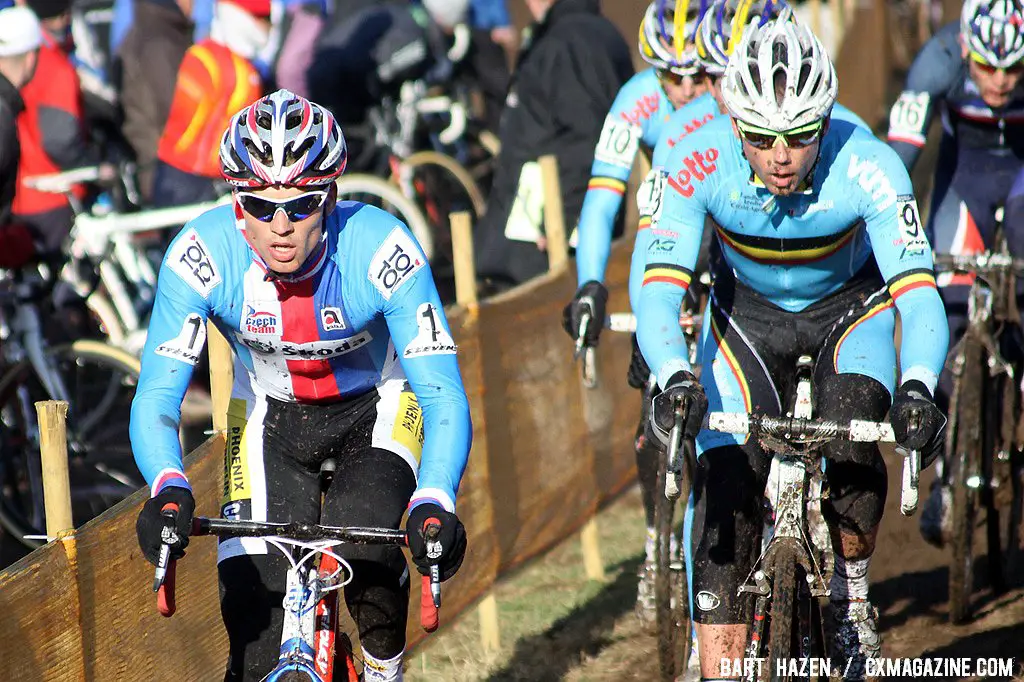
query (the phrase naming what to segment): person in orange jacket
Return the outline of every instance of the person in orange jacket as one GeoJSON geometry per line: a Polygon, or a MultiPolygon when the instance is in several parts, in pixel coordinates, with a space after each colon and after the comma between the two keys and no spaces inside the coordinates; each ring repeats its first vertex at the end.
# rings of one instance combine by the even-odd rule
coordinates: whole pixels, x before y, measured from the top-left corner
{"type": "Polygon", "coordinates": [[[251,61],[270,37],[270,0],[222,0],[215,5],[211,35],[188,49],[179,69],[169,117],[158,145],[156,169],[151,202],[156,207],[177,206],[216,199],[220,179],[219,150],[220,138],[232,115],[262,96],[262,81],[251,61]]]}

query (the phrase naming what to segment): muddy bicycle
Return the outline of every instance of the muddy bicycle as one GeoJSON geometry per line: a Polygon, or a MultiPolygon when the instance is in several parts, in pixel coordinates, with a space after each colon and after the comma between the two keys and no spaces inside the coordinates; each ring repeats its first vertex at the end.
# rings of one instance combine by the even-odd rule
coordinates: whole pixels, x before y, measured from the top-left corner
{"type": "Polygon", "coordinates": [[[1024,552],[1024,530],[1021,523],[1024,506],[1024,440],[1018,430],[1021,420],[1020,370],[1022,365],[1020,315],[1016,305],[1016,278],[1024,273],[1024,259],[1011,258],[1002,239],[995,251],[972,255],[936,256],[936,270],[962,274],[972,278],[968,302],[968,326],[948,357],[947,366],[952,374],[945,456],[938,466],[940,485],[951,492],[951,555],[949,578],[950,621],[961,624],[971,616],[975,555],[974,537],[980,514],[984,512],[988,582],[997,594],[1007,589],[1007,576],[1021,569],[1021,557],[1024,552]],[[1005,527],[1001,522],[1001,507],[1006,507],[1005,527]]]}
{"type": "MultiPolygon", "coordinates": [[[[754,615],[745,657],[762,660],[767,664],[747,670],[746,680],[787,680],[796,678],[776,666],[777,661],[826,658],[826,642],[819,599],[830,594],[829,584],[835,564],[831,536],[821,505],[827,490],[824,457],[819,448],[830,441],[843,440],[858,442],[895,442],[891,424],[858,420],[843,422],[813,418],[813,358],[803,355],[797,361],[791,408],[784,418],[756,413],[709,412],[705,428],[712,431],[753,436],[774,455],[765,491],[767,519],[760,554],[737,593],[755,595],[754,615]]],[[[920,459],[918,451],[897,451],[905,455],[902,482],[901,512],[909,516],[917,508],[920,459]]],[[[684,402],[676,402],[670,449],[683,459],[688,472],[696,466],[692,442],[682,436],[688,407],[684,402]]]]}

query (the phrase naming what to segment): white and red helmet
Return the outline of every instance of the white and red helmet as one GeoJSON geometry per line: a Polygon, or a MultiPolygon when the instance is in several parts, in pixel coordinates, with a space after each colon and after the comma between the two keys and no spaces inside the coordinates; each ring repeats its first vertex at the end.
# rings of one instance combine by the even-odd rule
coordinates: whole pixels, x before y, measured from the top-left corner
{"type": "Polygon", "coordinates": [[[249,188],[276,185],[305,186],[325,185],[334,182],[345,170],[348,156],[346,142],[339,125],[327,109],[287,90],[281,89],[258,100],[233,116],[221,141],[220,156],[222,174],[226,181],[237,187],[249,188]]]}

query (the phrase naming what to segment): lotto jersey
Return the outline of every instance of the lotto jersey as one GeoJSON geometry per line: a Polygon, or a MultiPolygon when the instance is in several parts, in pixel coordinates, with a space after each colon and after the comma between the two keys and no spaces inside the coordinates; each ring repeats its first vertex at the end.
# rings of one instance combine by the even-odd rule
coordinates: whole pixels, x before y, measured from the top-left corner
{"type": "Polygon", "coordinates": [[[718,117],[684,139],[669,156],[661,177],[664,188],[653,214],[652,235],[643,261],[644,269],[638,307],[638,323],[642,353],[662,383],[680,368],[689,369],[677,324],[669,324],[664,312],[675,305],[672,320],[678,315],[679,303],[692,277],[707,216],[711,218],[726,266],[732,269],[737,279],[783,310],[797,312],[837,291],[873,257],[903,320],[901,364],[904,378],[918,378],[933,386],[945,359],[945,344],[932,343],[933,335],[947,334],[944,310],[935,288],[931,250],[924,233],[909,177],[898,156],[886,145],[854,124],[834,118],[820,146],[820,155],[808,187],[787,197],[774,197],[755,178],[727,117],[718,117]]]}
{"type": "Polygon", "coordinates": [[[655,69],[650,68],[633,76],[620,90],[607,116],[596,148],[590,179],[578,223],[578,235],[576,248],[578,279],[580,284],[593,280],[603,280],[609,254],[614,222],[620,208],[634,160],[641,144],[652,150],[661,135],[662,127],[674,110],[658,79],[655,69]]]}
{"type": "Polygon", "coordinates": [[[956,149],[985,151],[994,154],[1024,158],[1024,81],[1013,92],[1007,105],[995,110],[984,102],[976,85],[970,78],[968,65],[961,51],[959,21],[943,26],[925,45],[915,59],[908,74],[904,90],[892,108],[890,114],[888,139],[908,169],[913,167],[924,145],[929,126],[936,112],[940,112],[944,134],[955,140],[956,149]]]}
{"type": "Polygon", "coordinates": [[[456,349],[425,257],[406,226],[386,212],[357,202],[341,202],[326,219],[323,239],[300,270],[287,278],[270,276],[263,261],[249,245],[235,206],[216,207],[190,222],[169,246],[161,268],[153,312],[142,358],[142,372],[132,409],[130,435],[138,466],[156,494],[162,475],[181,471],[181,452],[178,437],[180,406],[205,339],[207,318],[211,320],[230,342],[235,355],[235,382],[248,382],[247,392],[285,402],[314,403],[341,401],[367,393],[389,379],[406,378],[421,407],[425,434],[417,490],[441,491],[433,496],[452,505],[467,459],[472,434],[468,406],[456,359],[456,349]]]}

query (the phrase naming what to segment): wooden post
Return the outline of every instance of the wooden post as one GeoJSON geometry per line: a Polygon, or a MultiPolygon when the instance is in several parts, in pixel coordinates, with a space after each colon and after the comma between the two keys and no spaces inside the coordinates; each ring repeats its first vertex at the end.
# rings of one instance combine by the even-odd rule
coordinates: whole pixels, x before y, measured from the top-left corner
{"type": "Polygon", "coordinates": [[[481,629],[481,644],[484,651],[488,653],[496,653],[500,648],[500,633],[497,602],[493,590],[486,594],[478,606],[481,629]]]}
{"type": "Polygon", "coordinates": [[[843,15],[841,0],[828,0],[832,21],[834,35],[836,55],[837,55],[842,44],[844,34],[845,18],[843,15]]]}
{"type": "Polygon", "coordinates": [[[810,0],[810,22],[813,33],[817,36],[821,36],[821,4],[823,0],[810,0]]]}
{"type": "Polygon", "coordinates": [[[471,215],[467,212],[451,213],[450,220],[456,294],[456,300],[459,305],[469,305],[477,302],[477,294],[473,237],[472,232],[471,215]]]}
{"type": "Polygon", "coordinates": [[[606,578],[600,549],[597,520],[595,515],[589,519],[584,526],[580,535],[585,570],[588,579],[604,582],[606,578]]]}
{"type": "Polygon", "coordinates": [[[227,431],[227,412],[232,389],[233,375],[233,358],[231,349],[228,342],[213,323],[208,322],[208,349],[210,364],[213,431],[218,432],[227,431]]]}
{"type": "Polygon", "coordinates": [[[35,403],[39,425],[45,515],[46,513],[46,533],[51,538],[56,538],[60,533],[74,529],[72,514],[68,464],[66,428],[68,402],[49,400],[35,403]]]}
{"type": "Polygon", "coordinates": [[[544,190],[544,226],[546,237],[546,245],[549,262],[549,270],[553,272],[562,270],[568,264],[567,241],[561,190],[558,172],[558,165],[556,157],[552,155],[539,158],[542,175],[544,190]]]}

